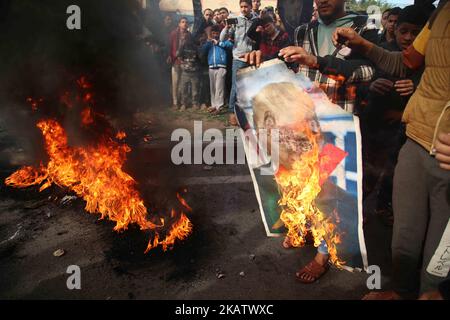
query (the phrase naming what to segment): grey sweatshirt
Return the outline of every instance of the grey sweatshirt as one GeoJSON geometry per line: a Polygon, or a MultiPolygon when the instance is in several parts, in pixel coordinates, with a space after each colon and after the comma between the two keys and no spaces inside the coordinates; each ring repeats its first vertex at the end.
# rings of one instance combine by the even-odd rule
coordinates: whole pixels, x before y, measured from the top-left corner
{"type": "Polygon", "coordinates": [[[224,28],[220,35],[220,41],[224,41],[228,39],[229,36],[234,37],[233,55],[233,59],[242,60],[241,56],[253,50],[254,41],[247,37],[247,32],[252,24],[252,23],[255,18],[252,14],[249,19],[241,15],[237,17],[238,22],[236,26],[229,28],[224,28]]]}

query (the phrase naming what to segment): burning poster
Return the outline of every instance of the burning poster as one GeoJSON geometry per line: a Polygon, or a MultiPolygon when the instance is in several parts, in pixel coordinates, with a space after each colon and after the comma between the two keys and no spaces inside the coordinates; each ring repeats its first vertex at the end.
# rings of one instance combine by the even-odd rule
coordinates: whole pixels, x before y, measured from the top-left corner
{"type": "Polygon", "coordinates": [[[246,140],[244,147],[248,161],[264,226],[268,236],[278,236],[287,234],[293,247],[302,247],[305,243],[305,237],[309,233],[313,236],[316,247],[324,240],[327,245],[331,261],[338,266],[364,269],[368,266],[362,224],[362,173],[360,136],[358,119],[329,101],[326,95],[307,78],[301,74],[294,74],[281,60],[271,60],[263,64],[258,68],[251,67],[243,70],[238,74],[238,101],[244,113],[239,116],[241,125],[248,130],[242,132],[242,138],[246,140]]]}

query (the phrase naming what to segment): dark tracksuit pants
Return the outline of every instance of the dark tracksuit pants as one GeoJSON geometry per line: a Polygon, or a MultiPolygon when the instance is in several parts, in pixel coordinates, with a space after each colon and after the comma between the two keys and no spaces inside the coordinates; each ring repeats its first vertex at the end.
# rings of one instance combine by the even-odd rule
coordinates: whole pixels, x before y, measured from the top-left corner
{"type": "Polygon", "coordinates": [[[448,228],[450,213],[450,172],[440,168],[437,160],[433,157],[420,145],[408,138],[406,142],[400,151],[397,165],[395,169],[393,198],[394,220],[392,246],[393,271],[395,290],[406,297],[413,298],[419,288],[421,293],[437,289],[439,283],[448,277],[448,267],[450,263],[450,242],[445,243],[443,233],[447,229],[446,236],[450,237],[450,224],[448,228]],[[447,266],[446,271],[438,276],[431,274],[430,270],[437,270],[441,267],[429,261],[436,261],[436,257],[440,258],[447,266]]]}

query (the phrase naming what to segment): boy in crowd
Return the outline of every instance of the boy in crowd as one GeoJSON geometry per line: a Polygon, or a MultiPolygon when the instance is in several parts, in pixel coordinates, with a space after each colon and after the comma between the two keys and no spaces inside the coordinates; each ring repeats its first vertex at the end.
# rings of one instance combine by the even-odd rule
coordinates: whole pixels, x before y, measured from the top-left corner
{"type": "Polygon", "coordinates": [[[221,23],[224,28],[225,26],[225,20],[228,19],[229,15],[229,12],[227,8],[223,7],[219,9],[219,13],[221,17],[221,23]]]}
{"type": "Polygon", "coordinates": [[[289,46],[290,42],[289,37],[287,33],[282,31],[277,27],[273,18],[270,14],[265,14],[262,18],[257,20],[252,26],[247,34],[250,38],[256,42],[256,47],[260,50],[261,54],[261,59],[264,61],[272,59],[277,57],[280,50],[285,47],[289,46]]]}
{"type": "Polygon", "coordinates": [[[261,6],[261,0],[252,0],[252,12],[254,15],[259,17],[261,12],[260,8],[261,6]]]}
{"type": "MultiPolygon", "coordinates": [[[[252,0],[239,0],[241,15],[236,18],[237,24],[234,26],[227,24],[220,34],[220,40],[221,42],[234,37],[232,72],[232,84],[229,102],[229,106],[230,116],[229,121],[230,125],[238,125],[235,113],[239,116],[240,110],[236,106],[237,97],[236,88],[236,79],[237,71],[248,66],[248,64],[241,57],[247,53],[252,51],[254,43],[247,35],[247,33],[252,24],[254,17],[251,11],[252,5],[252,0]]],[[[242,117],[241,121],[245,121],[242,117]]]]}
{"type": "Polygon", "coordinates": [[[383,26],[385,30],[384,31],[379,37],[378,43],[381,45],[386,42],[388,43],[395,40],[395,29],[399,14],[400,14],[401,8],[397,7],[390,9],[387,14],[387,18],[384,26],[383,26]]]}
{"type": "Polygon", "coordinates": [[[171,73],[172,79],[172,107],[175,111],[179,107],[180,99],[180,90],[179,90],[181,75],[181,61],[177,54],[180,48],[180,45],[183,39],[192,36],[188,30],[188,22],[185,17],[181,17],[178,23],[178,27],[170,33],[169,42],[169,57],[167,58],[167,62],[172,65],[172,69],[171,73]]]}
{"type": "Polygon", "coordinates": [[[227,49],[231,49],[233,47],[233,43],[228,40],[219,43],[220,31],[221,29],[219,25],[216,25],[211,28],[211,38],[202,46],[201,51],[203,55],[207,55],[208,59],[211,100],[211,107],[207,110],[215,115],[221,112],[224,105],[225,91],[225,82],[227,70],[226,71],[227,63],[227,56],[228,54],[227,49]]]}
{"type": "Polygon", "coordinates": [[[200,62],[198,54],[198,48],[193,38],[190,34],[184,34],[181,39],[179,50],[177,52],[177,57],[180,61],[181,74],[179,87],[181,100],[182,104],[179,111],[185,111],[190,100],[192,104],[192,111],[199,110],[200,78],[199,72],[200,70],[200,62]],[[191,90],[190,91],[191,95],[189,97],[187,88],[190,83],[191,90]]]}

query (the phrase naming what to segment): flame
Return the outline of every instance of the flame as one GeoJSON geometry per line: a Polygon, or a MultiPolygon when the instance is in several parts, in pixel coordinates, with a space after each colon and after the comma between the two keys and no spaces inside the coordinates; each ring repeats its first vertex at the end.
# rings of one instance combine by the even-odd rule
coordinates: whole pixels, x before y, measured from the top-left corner
{"type": "Polygon", "coordinates": [[[281,191],[281,196],[279,203],[282,209],[280,217],[284,223],[288,230],[287,236],[291,239],[291,244],[295,247],[302,247],[305,243],[305,236],[309,230],[314,238],[314,246],[318,247],[321,241],[325,240],[327,244],[331,262],[339,267],[346,263],[339,259],[336,246],[341,240],[335,226],[315,204],[315,200],[321,190],[320,153],[319,143],[320,135],[314,133],[306,126],[305,132],[311,145],[309,151],[302,153],[300,157],[294,161],[291,168],[280,170],[275,177],[281,191]]]}
{"type": "Polygon", "coordinates": [[[124,140],[122,139],[126,138],[127,135],[126,134],[124,131],[118,131],[116,135],[116,139],[120,140],[124,140]]]}
{"type": "Polygon", "coordinates": [[[40,98],[36,99],[31,97],[27,97],[26,102],[30,105],[32,110],[34,111],[38,110],[39,105],[43,103],[43,98],[40,98]]]}
{"type": "Polygon", "coordinates": [[[94,122],[93,113],[91,108],[87,107],[88,108],[83,109],[81,113],[82,123],[87,126],[88,125],[92,124],[94,122]]]}
{"type": "MultiPolygon", "coordinates": [[[[172,225],[165,238],[161,242],[159,233],[164,226],[164,220],[155,218],[148,220],[148,211],[137,190],[137,182],[129,175],[122,168],[126,159],[126,154],[131,150],[128,145],[115,142],[111,139],[94,147],[69,147],[65,130],[56,120],[49,119],[38,122],[37,126],[41,131],[44,137],[45,147],[49,157],[48,165],[35,168],[28,166],[20,169],[4,180],[7,185],[19,188],[23,188],[35,185],[41,185],[40,192],[53,184],[70,189],[78,196],[86,201],[85,210],[90,213],[99,213],[102,219],[107,218],[115,223],[114,231],[122,231],[127,229],[130,224],[137,224],[141,230],[153,230],[155,234],[153,241],[149,242],[146,252],[160,244],[164,251],[172,247],[176,240],[183,240],[189,235],[193,226],[182,210],[179,220],[172,225]]],[[[177,194],[177,198],[186,210],[191,210],[181,195],[177,194]]],[[[172,217],[176,216],[175,209],[172,209],[172,217]]]]}

